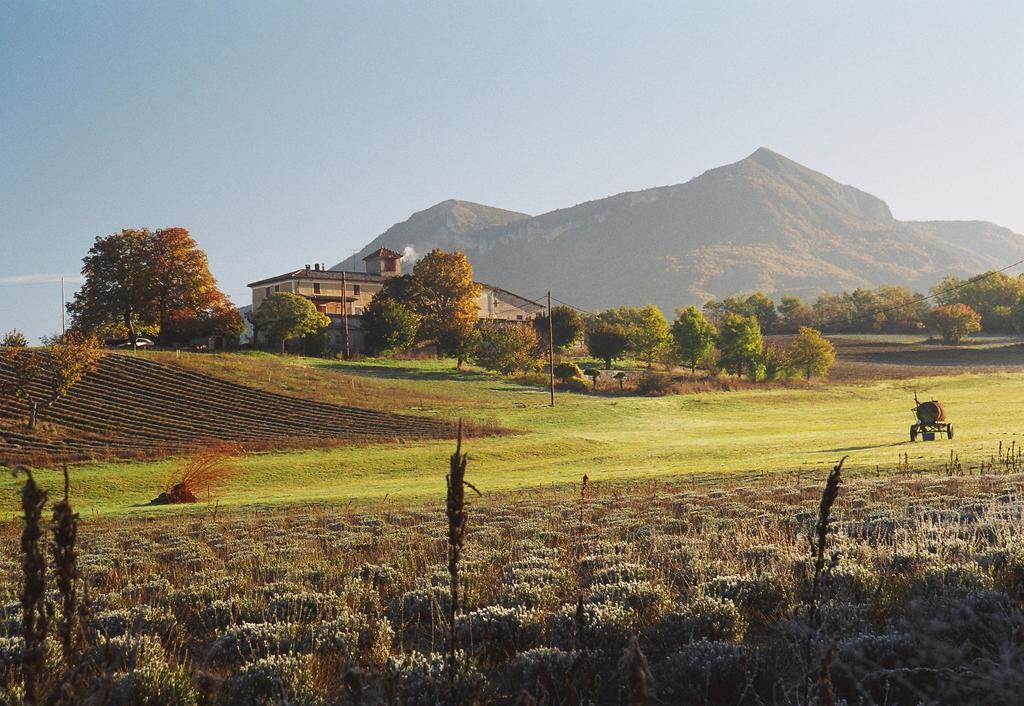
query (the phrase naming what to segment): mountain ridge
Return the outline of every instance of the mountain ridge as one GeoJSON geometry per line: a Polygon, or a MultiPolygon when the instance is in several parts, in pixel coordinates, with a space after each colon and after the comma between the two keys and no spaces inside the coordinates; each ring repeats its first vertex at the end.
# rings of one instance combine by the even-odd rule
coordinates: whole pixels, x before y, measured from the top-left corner
{"type": "MultiPolygon", "coordinates": [[[[558,297],[587,309],[654,303],[664,310],[751,291],[812,297],[821,292],[892,284],[924,289],[949,274],[970,275],[1024,258],[1024,237],[987,221],[901,221],[894,218],[886,201],[853,186],[845,185],[763,146],[737,162],[709,169],[686,182],[621,193],[533,216],[465,201],[449,200],[417,213],[370,242],[364,252],[383,246],[401,251],[408,244],[420,255],[434,247],[463,250],[473,264],[477,278],[530,297],[551,288],[558,297]]],[[[359,254],[335,266],[355,269],[359,254]]]]}

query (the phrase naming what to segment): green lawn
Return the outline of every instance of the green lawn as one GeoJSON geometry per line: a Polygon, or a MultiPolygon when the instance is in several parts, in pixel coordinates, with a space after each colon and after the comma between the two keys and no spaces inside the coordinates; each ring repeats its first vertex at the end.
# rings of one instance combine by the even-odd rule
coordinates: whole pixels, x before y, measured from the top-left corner
{"type": "MultiPolygon", "coordinates": [[[[585,472],[594,480],[642,479],[691,473],[823,469],[848,453],[850,470],[895,469],[899,455],[909,453],[912,467],[941,465],[953,449],[967,465],[994,454],[999,443],[1021,438],[1020,412],[1024,373],[989,373],[847,385],[816,385],[809,388],[780,388],[650,398],[560,394],[556,408],[549,408],[546,390],[522,386],[481,373],[453,371],[449,362],[387,362],[337,363],[305,361],[323,372],[372,377],[414,391],[425,390],[464,401],[437,412],[495,421],[521,432],[507,436],[470,439],[464,445],[470,455],[468,478],[483,492],[577,482],[585,472]],[[945,403],[958,432],[954,440],[911,444],[907,441],[915,388],[923,399],[937,397],[945,403]]],[[[442,497],[451,442],[417,442],[249,455],[242,460],[238,475],[217,497],[221,505],[330,501],[335,502],[442,497]]],[[[74,505],[84,516],[176,511],[142,506],[159,491],[175,461],[149,463],[96,463],[72,467],[74,505]]],[[[7,516],[15,510],[16,481],[7,479],[1,508],[7,516]]],[[[45,485],[57,488],[59,472],[39,471],[45,485]]]]}

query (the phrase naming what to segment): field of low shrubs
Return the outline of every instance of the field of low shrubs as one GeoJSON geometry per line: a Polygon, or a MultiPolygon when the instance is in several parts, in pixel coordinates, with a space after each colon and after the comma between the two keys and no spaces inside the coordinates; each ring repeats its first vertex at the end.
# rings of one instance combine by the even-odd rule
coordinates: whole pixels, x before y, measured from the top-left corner
{"type": "MultiPolygon", "coordinates": [[[[92,704],[579,703],[766,704],[845,703],[1013,703],[1024,689],[1024,539],[1024,475],[932,476],[849,479],[840,486],[822,546],[814,539],[824,483],[821,477],[744,486],[718,481],[602,485],[471,500],[460,566],[460,605],[454,625],[448,625],[447,523],[443,507],[313,507],[197,512],[116,522],[82,521],[78,543],[82,617],[74,703],[92,704]],[[450,682],[445,659],[454,635],[458,668],[450,682]]],[[[0,564],[0,702],[15,703],[21,698],[23,652],[18,524],[4,529],[0,564]]],[[[54,684],[68,667],[55,629],[45,642],[46,680],[54,684]]],[[[46,595],[59,614],[59,600],[51,578],[46,595]]]]}

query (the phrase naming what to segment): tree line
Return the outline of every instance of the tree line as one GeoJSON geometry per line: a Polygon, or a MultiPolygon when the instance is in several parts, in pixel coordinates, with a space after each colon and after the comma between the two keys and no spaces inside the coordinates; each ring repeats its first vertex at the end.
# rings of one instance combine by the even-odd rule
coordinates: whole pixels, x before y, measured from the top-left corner
{"type": "Polygon", "coordinates": [[[776,302],[762,292],[707,301],[701,309],[710,322],[717,324],[729,313],[755,317],[764,333],[795,333],[802,326],[814,327],[826,333],[917,333],[931,331],[939,334],[946,343],[958,343],[966,336],[980,331],[1009,334],[1024,333],[1024,276],[1011,276],[1003,272],[993,271],[969,278],[949,276],[930,289],[928,295],[913,292],[906,287],[885,285],[874,288],[860,288],[847,292],[821,294],[809,304],[794,296],[784,295],[776,302]]]}

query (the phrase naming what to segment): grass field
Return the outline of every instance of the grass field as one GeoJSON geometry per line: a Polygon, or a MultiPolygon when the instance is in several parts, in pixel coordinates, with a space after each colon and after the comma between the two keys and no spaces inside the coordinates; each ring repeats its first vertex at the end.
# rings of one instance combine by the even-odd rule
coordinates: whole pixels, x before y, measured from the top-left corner
{"type": "MultiPolygon", "coordinates": [[[[548,408],[546,392],[478,372],[458,372],[446,361],[396,361],[344,363],[259,356],[197,356],[193,364],[220,368],[219,374],[282,390],[314,390],[319,399],[399,411],[489,421],[517,430],[517,434],[468,440],[471,479],[484,493],[575,482],[585,473],[597,481],[639,480],[688,474],[821,470],[848,453],[852,473],[895,469],[900,455],[907,453],[912,467],[940,467],[954,451],[966,465],[977,464],[1022,435],[1018,415],[1023,373],[995,372],[843,384],[824,384],[646,398],[614,395],[559,394],[557,407],[548,408]],[[957,432],[954,441],[908,443],[914,389],[924,398],[936,397],[946,403],[957,432]]],[[[224,505],[416,499],[441,496],[451,442],[413,442],[247,455],[237,475],[215,498],[224,505]]],[[[94,463],[73,467],[72,478],[77,507],[85,516],[176,511],[143,506],[156,495],[177,461],[143,463],[94,463]]],[[[4,510],[13,514],[17,481],[5,481],[4,510]]],[[[59,474],[42,470],[42,482],[56,488],[59,474]]]]}

